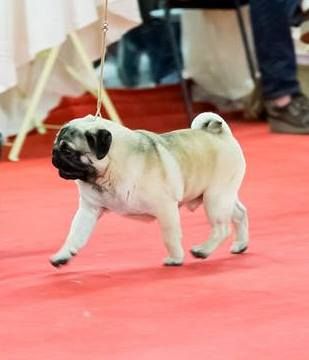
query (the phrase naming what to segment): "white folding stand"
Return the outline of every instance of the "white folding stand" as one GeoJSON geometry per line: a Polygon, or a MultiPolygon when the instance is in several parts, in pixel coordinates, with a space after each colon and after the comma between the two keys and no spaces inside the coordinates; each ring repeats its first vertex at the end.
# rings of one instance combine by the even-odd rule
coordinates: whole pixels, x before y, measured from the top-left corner
{"type": "MultiPolygon", "coordinates": [[[[44,134],[48,128],[57,128],[57,126],[49,125],[44,125],[40,120],[35,118],[35,113],[40,100],[49,78],[51,74],[55,63],[58,57],[61,46],[58,46],[49,50],[44,66],[33,92],[25,116],[8,156],[9,160],[14,161],[18,161],[24,142],[29,131],[34,125],[40,134],[44,134]]],[[[83,64],[88,71],[90,76],[98,83],[99,81],[97,77],[91,61],[88,56],[80,40],[75,32],[71,32],[69,37],[83,64]]],[[[121,121],[115,107],[103,86],[102,93],[102,101],[110,119],[121,124],[121,121]]],[[[97,92],[92,89],[89,89],[89,87],[72,67],[68,65],[64,65],[69,74],[83,86],[87,90],[96,96],[97,92]]]]}

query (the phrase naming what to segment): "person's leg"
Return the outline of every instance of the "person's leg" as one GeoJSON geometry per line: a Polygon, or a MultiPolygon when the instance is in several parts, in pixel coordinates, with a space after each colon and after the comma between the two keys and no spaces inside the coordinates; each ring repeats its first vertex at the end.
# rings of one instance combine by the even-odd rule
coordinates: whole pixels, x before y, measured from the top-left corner
{"type": "MultiPolygon", "coordinates": [[[[154,19],[152,22],[152,26],[149,30],[148,40],[147,45],[147,53],[148,53],[153,77],[156,84],[159,84],[163,82],[167,79],[174,80],[174,82],[179,82],[179,79],[176,73],[176,69],[175,56],[173,53],[171,45],[170,40],[166,35],[166,25],[164,20],[158,19],[154,19]]],[[[181,48],[180,43],[180,26],[179,21],[175,22],[172,22],[172,24],[178,47],[178,57],[182,60],[181,48]]]]}
{"type": "Polygon", "coordinates": [[[140,76],[140,63],[141,55],[143,51],[141,37],[142,25],[134,28],[124,35],[119,42],[117,56],[117,67],[118,75],[120,79],[124,86],[129,87],[134,87],[139,84],[140,76]]]}
{"type": "Polygon", "coordinates": [[[286,6],[282,6],[283,1],[277,0],[251,0],[250,5],[251,21],[255,44],[257,58],[261,75],[262,86],[265,99],[274,99],[280,96],[290,94],[296,94],[300,92],[299,84],[296,73],[296,61],[293,41],[291,35],[288,16],[286,6]]]}
{"type": "Polygon", "coordinates": [[[267,118],[273,131],[279,132],[296,133],[309,133],[309,100],[305,97],[301,95],[301,91],[297,75],[297,70],[296,57],[290,27],[293,23],[297,22],[299,8],[300,2],[293,0],[250,0],[250,5],[251,19],[256,51],[257,58],[261,75],[261,79],[262,91],[266,106],[267,118]]]}
{"type": "Polygon", "coordinates": [[[304,20],[304,13],[302,5],[304,2],[304,0],[279,0],[284,3],[288,17],[290,26],[299,26],[304,20]]]}

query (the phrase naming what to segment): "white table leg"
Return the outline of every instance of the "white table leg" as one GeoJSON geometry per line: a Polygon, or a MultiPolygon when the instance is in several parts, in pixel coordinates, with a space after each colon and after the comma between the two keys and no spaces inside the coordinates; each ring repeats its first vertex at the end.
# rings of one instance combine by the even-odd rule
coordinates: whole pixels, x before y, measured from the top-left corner
{"type": "MultiPolygon", "coordinates": [[[[89,58],[80,40],[76,34],[75,32],[71,32],[70,35],[69,35],[76,50],[79,55],[84,65],[88,70],[91,75],[91,76],[95,78],[98,84],[98,80],[93,67],[92,63],[89,58]]],[[[121,120],[117,112],[115,107],[105,89],[103,87],[102,92],[102,96],[103,104],[108,114],[111,119],[112,120],[116,122],[121,123],[121,120]]]]}
{"type": "Polygon", "coordinates": [[[19,155],[28,132],[33,122],[33,118],[35,117],[35,112],[37,108],[39,102],[56,60],[60,49],[60,45],[56,47],[51,49],[49,53],[40,76],[34,90],[33,95],[30,102],[26,112],[25,117],[14,141],[11,149],[9,153],[9,160],[14,161],[19,161],[19,155]]]}

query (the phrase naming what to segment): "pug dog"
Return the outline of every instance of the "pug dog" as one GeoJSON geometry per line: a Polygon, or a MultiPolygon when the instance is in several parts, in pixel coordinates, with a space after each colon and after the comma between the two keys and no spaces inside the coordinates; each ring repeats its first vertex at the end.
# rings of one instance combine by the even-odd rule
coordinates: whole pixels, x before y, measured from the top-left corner
{"type": "Polygon", "coordinates": [[[92,115],[70,121],[57,133],[52,152],[52,163],[58,169],[60,177],[70,180],[75,180],[79,189],[79,207],[73,219],[69,233],[63,245],[57,253],[50,258],[51,264],[57,267],[68,263],[87,242],[99,218],[107,211],[113,211],[126,216],[141,216],[158,220],[162,232],[162,236],[168,255],[164,260],[165,265],[176,266],[183,265],[184,257],[179,209],[183,204],[193,211],[202,203],[211,226],[211,230],[207,240],[191,248],[192,255],[198,258],[207,258],[230,234],[230,224],[234,225],[235,235],[231,248],[233,254],[243,253],[248,248],[248,221],[246,208],[239,200],[238,194],[245,172],[246,165],[242,150],[226,122],[218,114],[205,112],[195,117],[190,128],[159,134],[143,130],[133,130],[108,120],[103,120],[92,115]]]}

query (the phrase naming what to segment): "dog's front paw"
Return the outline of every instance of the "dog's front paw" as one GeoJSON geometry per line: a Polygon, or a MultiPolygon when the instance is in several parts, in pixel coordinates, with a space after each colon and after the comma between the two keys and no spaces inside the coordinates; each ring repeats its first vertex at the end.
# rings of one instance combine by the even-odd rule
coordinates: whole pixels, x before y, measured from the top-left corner
{"type": "Polygon", "coordinates": [[[206,259],[209,255],[202,247],[197,245],[198,246],[193,246],[191,250],[191,253],[195,258],[206,259]]]}
{"type": "Polygon", "coordinates": [[[164,265],[167,266],[181,266],[183,263],[183,258],[176,258],[168,257],[164,259],[164,265]]]}
{"type": "Polygon", "coordinates": [[[246,251],[248,247],[248,244],[246,243],[237,243],[233,244],[230,250],[231,253],[234,254],[240,254],[246,251]]]}
{"type": "Polygon", "coordinates": [[[60,267],[67,264],[70,260],[70,259],[76,254],[69,251],[62,251],[57,253],[50,258],[50,263],[55,267],[60,267]]]}

